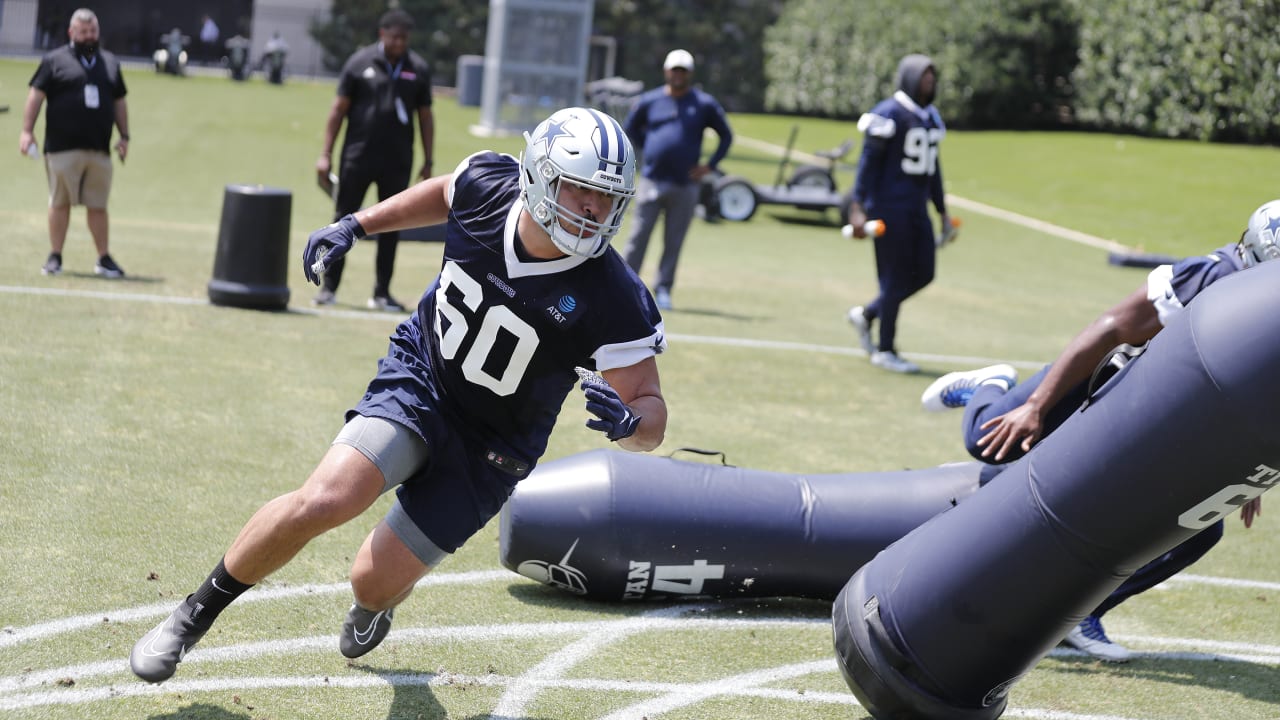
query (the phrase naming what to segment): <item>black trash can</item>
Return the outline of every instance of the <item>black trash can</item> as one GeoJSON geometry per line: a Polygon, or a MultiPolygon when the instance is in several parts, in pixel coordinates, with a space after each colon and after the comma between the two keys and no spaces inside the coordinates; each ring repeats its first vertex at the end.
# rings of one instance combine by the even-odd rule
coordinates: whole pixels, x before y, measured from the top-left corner
{"type": "Polygon", "coordinates": [[[287,190],[259,185],[227,185],[225,190],[213,276],[207,287],[210,300],[213,304],[256,309],[285,309],[291,296],[287,280],[288,271],[291,193],[287,190]]]}

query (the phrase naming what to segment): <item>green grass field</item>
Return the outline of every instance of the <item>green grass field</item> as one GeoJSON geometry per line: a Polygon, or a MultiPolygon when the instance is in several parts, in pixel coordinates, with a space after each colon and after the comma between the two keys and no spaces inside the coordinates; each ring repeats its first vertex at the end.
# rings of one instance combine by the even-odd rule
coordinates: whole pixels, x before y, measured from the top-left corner
{"type": "MultiPolygon", "coordinates": [[[[282,87],[127,71],[133,140],[128,164],[117,167],[111,207],[113,254],[130,274],[123,282],[97,280],[82,209],[74,211],[63,276],[46,279],[38,271],[48,251],[44,171],[15,151],[31,62],[0,61],[0,136],[12,143],[0,158],[0,219],[6,235],[0,273],[0,439],[0,715],[9,718],[395,719],[864,718],[835,667],[827,603],[786,599],[626,606],[584,602],[506,571],[499,565],[497,523],[490,524],[407,600],[385,645],[352,663],[337,653],[337,633],[351,596],[345,582],[352,555],[389,500],[312,543],[294,562],[233,605],[170,682],[154,688],[136,680],[126,666],[130,646],[201,581],[251,512],[304,479],[363,390],[398,318],[362,311],[373,277],[371,248],[354,250],[335,310],[313,313],[299,263],[289,271],[293,313],[270,313],[215,307],[206,302],[225,185],[255,182],[292,190],[291,257],[331,213],[312,172],[333,85],[292,82],[282,87]]],[[[957,414],[925,414],[917,398],[933,376],[1002,359],[1030,372],[1053,357],[1078,329],[1145,279],[1144,271],[1107,265],[1105,251],[975,211],[955,210],[965,221],[960,241],[942,252],[937,282],[905,306],[899,345],[926,368],[920,377],[895,376],[869,367],[843,317],[847,308],[875,294],[871,247],[841,238],[831,216],[766,206],[750,223],[696,223],[684,250],[661,368],[671,419],[662,453],[689,446],[723,451],[738,466],[797,473],[829,473],[927,467],[965,459],[957,414]]],[[[1058,649],[1014,687],[1008,717],[1081,720],[1279,718],[1280,564],[1273,557],[1280,526],[1269,510],[1248,533],[1232,518],[1224,541],[1187,575],[1108,614],[1109,633],[1142,654],[1128,666],[1110,666],[1058,649]]],[[[1093,134],[953,133],[942,146],[948,190],[965,199],[1153,253],[1196,254],[1235,240],[1252,208],[1273,197],[1277,149],[1215,146],[1093,134]]],[[[519,150],[518,140],[471,137],[478,111],[438,100],[436,167],[443,172],[475,149],[519,150]]],[[[734,115],[739,136],[780,145],[798,121],[800,150],[831,148],[854,132],[852,123],[734,115]]],[[[407,301],[427,287],[441,262],[438,244],[402,244],[392,293],[407,301]]],[[[607,446],[571,397],[545,460],[607,446]]],[[[726,159],[725,170],[771,182],[778,158],[743,142],[726,159]]]]}

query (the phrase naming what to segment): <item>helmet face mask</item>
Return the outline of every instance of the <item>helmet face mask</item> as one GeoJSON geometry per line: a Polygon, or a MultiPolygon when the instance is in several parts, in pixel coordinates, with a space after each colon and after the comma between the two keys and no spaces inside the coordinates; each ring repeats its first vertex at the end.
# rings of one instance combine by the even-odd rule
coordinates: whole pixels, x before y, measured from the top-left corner
{"type": "Polygon", "coordinates": [[[1247,227],[1242,236],[1237,247],[1244,267],[1251,267],[1260,263],[1280,258],[1280,200],[1273,200],[1261,206],[1250,216],[1247,227]]]}
{"type": "Polygon", "coordinates": [[[566,254],[593,257],[603,254],[612,238],[619,230],[626,210],[635,193],[635,157],[630,141],[616,120],[602,112],[585,108],[567,108],[554,113],[531,133],[525,133],[526,147],[520,158],[520,183],[523,200],[532,217],[548,234],[557,248],[566,254]],[[603,193],[610,205],[603,217],[585,216],[579,213],[581,204],[566,197],[565,192],[577,194],[569,186],[603,193]]]}

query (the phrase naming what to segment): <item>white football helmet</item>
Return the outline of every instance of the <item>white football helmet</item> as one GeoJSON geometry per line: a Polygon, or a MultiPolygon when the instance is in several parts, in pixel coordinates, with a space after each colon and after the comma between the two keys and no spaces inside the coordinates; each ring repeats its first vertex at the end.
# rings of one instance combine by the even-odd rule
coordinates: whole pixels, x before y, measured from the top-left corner
{"type": "Polygon", "coordinates": [[[1250,267],[1263,262],[1280,258],[1280,200],[1273,200],[1259,207],[1249,218],[1248,225],[1239,242],[1238,249],[1244,267],[1250,267]]]}
{"type": "Polygon", "coordinates": [[[619,123],[607,114],[588,108],[574,107],[557,111],[544,121],[531,133],[525,133],[526,147],[521,156],[520,186],[524,203],[536,222],[546,230],[557,247],[566,254],[595,257],[604,253],[610,241],[620,228],[625,210],[635,194],[635,154],[631,143],[619,123]],[[558,202],[562,181],[605,193],[612,199],[612,208],[604,218],[586,217],[568,209],[558,202]]]}

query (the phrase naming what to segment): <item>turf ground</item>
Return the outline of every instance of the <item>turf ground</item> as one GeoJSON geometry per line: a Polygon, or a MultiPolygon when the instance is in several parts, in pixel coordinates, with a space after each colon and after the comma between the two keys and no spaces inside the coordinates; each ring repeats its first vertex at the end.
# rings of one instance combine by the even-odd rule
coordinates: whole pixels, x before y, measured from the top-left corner
{"type": "MultiPolygon", "coordinates": [[[[133,142],[128,163],[117,167],[112,205],[112,253],[130,274],[123,282],[97,280],[82,210],[74,211],[63,276],[48,279],[37,272],[46,252],[44,172],[15,150],[31,63],[0,60],[0,135],[14,144],[0,156],[0,220],[6,232],[0,274],[0,550],[0,716],[16,718],[282,719],[395,718],[864,718],[834,667],[828,603],[787,599],[622,606],[584,602],[501,569],[493,522],[408,599],[386,644],[353,664],[336,653],[336,634],[350,597],[345,578],[353,553],[388,501],[312,543],[295,561],[232,607],[170,682],[153,688],[131,677],[126,658],[131,644],[201,580],[246,518],[264,501],[297,485],[316,462],[370,376],[398,317],[365,312],[373,252],[356,248],[336,308],[313,313],[300,267],[290,267],[291,313],[269,313],[214,307],[206,301],[225,185],[256,182],[292,190],[291,256],[330,213],[311,176],[332,85],[292,82],[282,87],[128,71],[133,142]]],[[[966,207],[964,199],[1152,253],[1195,254],[1236,239],[1251,209],[1273,196],[1277,151],[1088,134],[951,133],[943,147],[944,169],[964,226],[959,243],[943,251],[937,282],[905,306],[899,345],[926,368],[920,377],[893,376],[868,367],[842,317],[875,292],[869,245],[841,239],[831,216],[768,207],[748,224],[694,224],[667,323],[672,348],[659,361],[672,418],[662,453],[689,446],[722,450],[736,465],[787,472],[822,473],[925,467],[963,459],[956,414],[921,413],[918,394],[938,374],[1002,359],[1027,372],[1053,357],[1079,328],[1145,279],[1142,271],[1107,265],[1106,251],[966,207]]],[[[1279,718],[1280,564],[1272,557],[1280,526],[1268,513],[1247,533],[1232,518],[1225,540],[1189,573],[1107,615],[1108,631],[1141,654],[1128,666],[1106,666],[1064,649],[1056,650],[1014,687],[1008,717],[1069,719],[1279,718]]],[[[800,121],[799,149],[832,148],[853,131],[850,123],[734,115],[739,136],[779,145],[800,121]]],[[[478,148],[518,151],[518,141],[477,139],[466,132],[479,113],[442,98],[437,105],[437,168],[443,170],[478,148]]],[[[401,249],[392,294],[415,299],[439,267],[439,245],[406,242],[401,249]]],[[[548,450],[550,460],[606,445],[571,400],[548,450]]],[[[777,156],[743,141],[724,164],[728,171],[771,182],[777,156]]]]}

